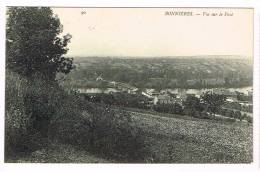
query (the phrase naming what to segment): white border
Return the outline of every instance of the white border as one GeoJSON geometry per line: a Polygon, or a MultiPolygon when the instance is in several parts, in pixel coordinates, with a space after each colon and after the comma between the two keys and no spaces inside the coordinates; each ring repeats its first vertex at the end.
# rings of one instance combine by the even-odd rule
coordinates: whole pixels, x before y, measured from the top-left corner
{"type": "Polygon", "coordinates": [[[129,171],[138,170],[156,171],[160,170],[165,171],[171,170],[182,171],[210,171],[214,172],[225,171],[234,171],[238,172],[247,170],[251,172],[260,170],[260,143],[259,145],[260,132],[259,123],[260,125],[259,109],[260,99],[259,95],[260,91],[259,87],[260,81],[259,77],[260,75],[260,58],[259,60],[260,44],[259,33],[260,29],[259,25],[260,19],[260,5],[257,0],[252,1],[248,0],[241,1],[237,0],[218,0],[196,1],[188,0],[184,1],[178,0],[179,1],[156,0],[140,0],[118,1],[114,1],[110,0],[104,1],[99,0],[95,1],[77,0],[36,0],[6,0],[4,3],[3,0],[1,2],[0,15],[0,58],[0,88],[1,92],[0,107],[1,116],[0,131],[0,140],[1,144],[0,151],[0,171],[34,171],[36,170],[40,172],[50,170],[74,171],[111,170],[124,170],[129,171]],[[130,164],[8,164],[4,163],[4,157],[3,153],[4,147],[3,143],[4,135],[4,95],[5,67],[5,6],[49,6],[72,7],[147,7],[241,7],[254,8],[254,87],[254,162],[251,164],[154,164],[148,165],[140,164],[136,165],[130,164]]]}
{"type": "Polygon", "coordinates": [[[260,120],[260,112],[259,114],[260,107],[259,109],[260,101],[260,7],[259,5],[255,7],[254,14],[254,61],[254,86],[253,90],[254,94],[253,100],[254,106],[253,112],[254,116],[254,122],[253,124],[254,128],[253,132],[254,136],[253,140],[254,146],[253,145],[254,152],[253,157],[254,155],[254,163],[256,163],[259,169],[260,167],[260,120]]]}
{"type": "Polygon", "coordinates": [[[67,1],[61,0],[44,0],[46,1],[38,0],[25,0],[21,1],[17,0],[6,0],[4,4],[7,6],[49,6],[72,7],[80,7],[78,6],[87,7],[256,7],[258,0],[227,0],[229,1],[221,0],[185,0],[187,1],[179,0],[128,0],[130,1],[122,0],[117,0],[119,1],[113,0],[65,0],[67,1]]]}

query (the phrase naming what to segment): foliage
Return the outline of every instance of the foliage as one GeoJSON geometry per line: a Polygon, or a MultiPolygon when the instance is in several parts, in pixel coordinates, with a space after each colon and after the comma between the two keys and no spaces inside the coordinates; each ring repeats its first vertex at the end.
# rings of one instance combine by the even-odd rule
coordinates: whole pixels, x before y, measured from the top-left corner
{"type": "Polygon", "coordinates": [[[158,112],[168,113],[175,114],[182,114],[183,110],[182,106],[180,104],[176,103],[172,104],[159,104],[154,106],[153,109],[158,112]]]}
{"type": "Polygon", "coordinates": [[[105,157],[118,159],[120,161],[142,161],[148,154],[142,135],[141,131],[136,128],[129,114],[113,110],[108,107],[98,106],[83,100],[75,94],[63,99],[64,100],[60,103],[65,107],[60,109],[61,116],[52,120],[49,131],[50,139],[63,143],[71,144],[83,148],[88,151],[105,157]]]}
{"type": "Polygon", "coordinates": [[[253,123],[253,118],[249,116],[247,116],[246,119],[249,123],[253,123]]]}
{"type": "Polygon", "coordinates": [[[196,89],[205,88],[228,87],[234,87],[236,88],[246,86],[252,86],[253,77],[252,72],[252,61],[248,60],[248,58],[238,59],[222,58],[220,61],[219,59],[203,57],[199,58],[188,57],[170,58],[157,57],[145,58],[101,57],[89,57],[87,58],[82,57],[74,59],[74,63],[78,66],[76,71],[69,74],[69,78],[73,81],[75,87],[102,87],[102,85],[94,84],[97,77],[101,75],[103,79],[110,81],[124,82],[140,88],[153,88],[158,89],[173,88],[171,89],[180,88],[198,88],[196,89]],[[236,80],[238,76],[240,80],[236,80]]]}
{"type": "Polygon", "coordinates": [[[251,105],[244,106],[242,105],[238,102],[226,102],[223,106],[223,107],[231,109],[236,109],[238,110],[252,113],[253,111],[253,107],[252,103],[251,105]]]}
{"type": "Polygon", "coordinates": [[[23,155],[17,156],[17,155],[11,158],[13,159],[7,159],[7,163],[112,163],[113,161],[106,160],[94,155],[90,155],[90,153],[78,147],[72,145],[55,143],[50,143],[47,147],[33,152],[29,155],[23,155]]]}
{"type": "Polygon", "coordinates": [[[63,57],[63,54],[66,54],[68,50],[67,46],[72,36],[68,34],[60,38],[59,35],[62,31],[62,26],[58,17],[53,15],[52,9],[45,7],[9,7],[7,13],[8,17],[7,24],[6,47],[7,67],[12,70],[17,72],[22,75],[26,76],[30,76],[39,73],[43,76],[48,79],[54,80],[57,72],[61,72],[66,74],[70,72],[74,67],[72,63],[72,59],[63,57]]]}
{"type": "MultiPolygon", "coordinates": [[[[8,9],[7,34],[7,69],[11,73],[7,73],[6,98],[6,155],[10,157],[10,152],[18,153],[19,152],[29,153],[43,148],[51,142],[55,143],[58,142],[79,146],[83,149],[107,156],[113,157],[123,160],[140,160],[146,155],[141,133],[134,127],[129,115],[118,112],[114,112],[83,100],[77,93],[72,90],[64,91],[55,80],[56,74],[59,72],[66,74],[73,68],[72,59],[63,57],[66,53],[68,49],[66,47],[70,40],[71,36],[67,34],[60,39],[59,35],[62,31],[62,27],[58,18],[54,16],[51,9],[43,7],[38,8],[32,7],[12,7],[8,9]]],[[[132,102],[136,102],[133,98],[132,102]]]]}
{"type": "Polygon", "coordinates": [[[55,115],[56,111],[55,107],[58,101],[59,97],[58,95],[61,90],[58,89],[57,85],[38,78],[30,80],[14,72],[7,70],[6,77],[6,111],[5,118],[6,126],[5,124],[6,149],[6,153],[19,152],[29,152],[37,149],[47,144],[47,140],[43,138],[47,138],[48,128],[49,122],[52,116],[55,115]]]}
{"type": "Polygon", "coordinates": [[[24,152],[31,151],[45,145],[50,119],[58,113],[56,106],[59,101],[59,95],[62,91],[55,80],[56,72],[68,74],[73,67],[72,59],[63,57],[68,51],[67,46],[72,36],[66,35],[61,38],[59,35],[62,31],[62,26],[57,16],[54,16],[51,8],[41,7],[11,7],[6,11],[8,16],[6,29],[7,33],[6,38],[6,56],[7,60],[6,87],[6,128],[7,152],[17,151],[24,152]]]}
{"type": "Polygon", "coordinates": [[[206,104],[208,109],[206,110],[212,113],[216,113],[220,110],[221,106],[222,105],[224,104],[226,100],[226,96],[224,95],[216,94],[211,92],[207,92],[203,94],[202,97],[203,102],[206,104]]]}
{"type": "Polygon", "coordinates": [[[201,114],[205,107],[204,106],[200,101],[200,99],[194,96],[188,96],[185,102],[184,103],[184,114],[191,116],[199,116],[197,115],[201,114]]]}
{"type": "Polygon", "coordinates": [[[252,103],[253,97],[252,95],[246,95],[243,93],[237,92],[237,99],[240,101],[251,101],[252,103]]]}
{"type": "Polygon", "coordinates": [[[17,150],[22,143],[23,137],[27,132],[27,128],[29,121],[30,117],[29,114],[25,113],[24,101],[23,99],[27,83],[25,79],[21,77],[17,74],[6,71],[6,89],[7,87],[5,94],[5,111],[6,109],[5,118],[5,155],[10,154],[14,151],[17,150]]]}
{"type": "Polygon", "coordinates": [[[95,110],[97,113],[94,114],[91,119],[92,123],[91,125],[92,139],[92,147],[93,151],[96,151],[109,157],[113,157],[118,158],[122,161],[122,160],[126,160],[129,162],[136,162],[143,161],[149,154],[148,149],[147,151],[148,144],[146,145],[144,141],[142,131],[137,128],[136,127],[131,117],[128,113],[116,110],[113,110],[106,107],[105,111],[101,110],[95,110]]]}
{"type": "Polygon", "coordinates": [[[117,92],[119,93],[105,94],[97,94],[89,95],[87,94],[83,96],[89,101],[99,103],[104,103],[107,105],[114,105],[120,107],[132,107],[145,109],[148,103],[148,98],[145,97],[145,96],[138,94],[132,94],[121,92],[117,92]]]}

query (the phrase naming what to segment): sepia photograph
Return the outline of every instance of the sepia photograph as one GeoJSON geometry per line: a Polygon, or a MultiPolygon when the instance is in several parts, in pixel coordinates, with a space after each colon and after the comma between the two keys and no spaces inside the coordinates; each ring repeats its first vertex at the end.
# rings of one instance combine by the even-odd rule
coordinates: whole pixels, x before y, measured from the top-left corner
{"type": "Polygon", "coordinates": [[[235,8],[175,7],[77,7],[34,6],[6,6],[5,73],[4,157],[4,163],[98,163],[181,164],[249,164],[253,162],[253,104],[254,42],[254,8],[235,8]]]}

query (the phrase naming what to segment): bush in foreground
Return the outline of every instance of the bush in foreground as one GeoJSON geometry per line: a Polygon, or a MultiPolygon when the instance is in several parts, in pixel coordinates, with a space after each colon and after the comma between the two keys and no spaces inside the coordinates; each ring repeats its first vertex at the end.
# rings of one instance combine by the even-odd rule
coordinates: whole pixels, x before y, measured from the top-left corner
{"type": "Polygon", "coordinates": [[[142,136],[142,132],[134,126],[134,124],[130,115],[118,110],[111,110],[110,108],[103,106],[99,107],[96,105],[83,100],[75,94],[69,99],[62,99],[64,107],[60,110],[64,112],[60,118],[57,118],[51,122],[49,133],[50,138],[59,142],[75,145],[85,149],[92,153],[109,158],[116,159],[119,161],[136,162],[143,162],[149,154],[147,147],[142,136]],[[70,101],[64,103],[66,100],[70,101]]]}
{"type": "Polygon", "coordinates": [[[7,70],[6,87],[6,102],[5,125],[5,151],[6,155],[21,153],[28,153],[35,150],[39,149],[47,144],[47,136],[49,123],[51,119],[57,112],[56,106],[61,90],[58,89],[57,84],[56,85],[41,78],[37,77],[27,78],[16,73],[11,71],[7,70]]]}

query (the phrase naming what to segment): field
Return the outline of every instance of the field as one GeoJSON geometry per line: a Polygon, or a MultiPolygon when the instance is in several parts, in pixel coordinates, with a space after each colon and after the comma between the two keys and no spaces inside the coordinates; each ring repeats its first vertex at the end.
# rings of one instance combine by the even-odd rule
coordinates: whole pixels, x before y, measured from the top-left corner
{"type": "MultiPolygon", "coordinates": [[[[148,112],[133,112],[128,111],[124,112],[128,114],[132,117],[132,124],[139,129],[142,133],[143,138],[150,153],[150,156],[144,161],[148,163],[248,163],[252,162],[252,148],[253,144],[252,125],[245,122],[237,122],[219,121],[203,119],[199,119],[185,116],[169,117],[165,117],[152,114],[148,112]]],[[[122,161],[117,161],[110,158],[92,154],[79,147],[66,144],[50,144],[49,146],[41,150],[37,150],[29,155],[23,156],[18,156],[8,160],[7,162],[11,162],[46,163],[50,162],[55,163],[122,163],[122,161]]],[[[117,109],[113,109],[113,111],[118,111],[117,109]]]]}
{"type": "Polygon", "coordinates": [[[196,119],[167,118],[148,114],[133,112],[132,116],[136,126],[141,128],[148,143],[150,144],[155,156],[151,157],[153,161],[181,163],[242,163],[248,163],[252,162],[252,125],[241,122],[226,122],[196,119]],[[166,156],[171,159],[165,158],[166,156]]]}

